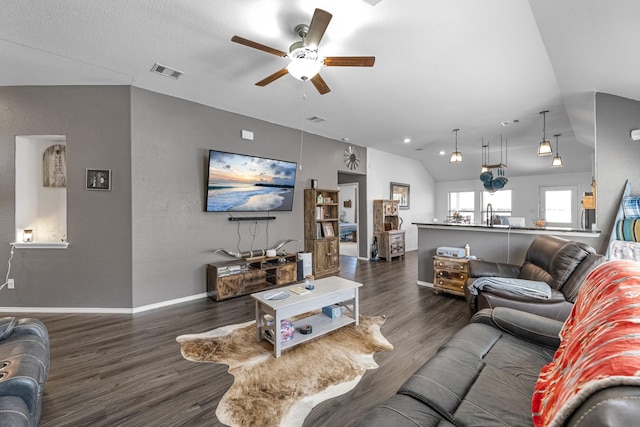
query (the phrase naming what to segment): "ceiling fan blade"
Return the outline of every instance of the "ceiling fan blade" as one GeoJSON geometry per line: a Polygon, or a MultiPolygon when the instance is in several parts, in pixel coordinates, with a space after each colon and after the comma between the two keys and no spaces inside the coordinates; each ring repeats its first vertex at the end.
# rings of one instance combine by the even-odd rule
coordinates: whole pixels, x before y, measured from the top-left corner
{"type": "Polygon", "coordinates": [[[263,87],[271,83],[281,77],[287,74],[288,74],[288,70],[285,68],[283,68],[260,81],[254,84],[257,86],[261,86],[263,87]]]}
{"type": "Polygon", "coordinates": [[[323,62],[325,66],[353,66],[372,67],[375,62],[375,56],[347,56],[345,57],[329,57],[325,58],[323,62]]]}
{"type": "Polygon", "coordinates": [[[311,47],[314,46],[317,48],[332,18],[332,14],[321,9],[315,9],[315,11],[309,26],[309,30],[305,39],[305,46],[311,47]]]}
{"type": "Polygon", "coordinates": [[[313,78],[312,76],[311,81],[320,94],[323,95],[331,91],[330,89],[318,72],[313,78]]]}
{"type": "Polygon", "coordinates": [[[231,41],[253,48],[272,54],[277,56],[284,57],[288,55],[284,52],[279,50],[244,38],[237,36],[232,36],[231,41]]]}

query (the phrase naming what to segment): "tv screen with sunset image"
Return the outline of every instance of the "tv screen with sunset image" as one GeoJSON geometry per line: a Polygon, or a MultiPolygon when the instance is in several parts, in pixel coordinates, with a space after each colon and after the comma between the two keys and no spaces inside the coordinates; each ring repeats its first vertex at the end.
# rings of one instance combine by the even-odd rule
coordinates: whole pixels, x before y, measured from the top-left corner
{"type": "Polygon", "coordinates": [[[250,212],[291,211],[293,207],[293,200],[297,163],[254,156],[210,150],[209,155],[206,206],[206,212],[250,212]]]}

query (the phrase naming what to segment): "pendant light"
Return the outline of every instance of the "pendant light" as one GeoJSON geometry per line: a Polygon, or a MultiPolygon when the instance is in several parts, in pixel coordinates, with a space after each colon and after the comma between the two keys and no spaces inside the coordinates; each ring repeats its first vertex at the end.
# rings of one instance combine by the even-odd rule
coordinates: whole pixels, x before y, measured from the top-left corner
{"type": "Polygon", "coordinates": [[[558,143],[558,137],[562,135],[561,134],[557,134],[553,136],[556,138],[556,154],[552,161],[551,167],[562,167],[563,165],[562,159],[560,155],[559,156],[558,143]]]}
{"type": "Polygon", "coordinates": [[[460,129],[454,129],[453,132],[455,132],[455,150],[451,155],[450,159],[450,163],[462,163],[463,161],[461,152],[458,151],[457,142],[457,133],[460,129]]]}
{"type": "Polygon", "coordinates": [[[486,146],[484,143],[484,139],[482,138],[481,142],[482,146],[482,158],[481,173],[487,172],[491,169],[488,166],[489,161],[488,156],[488,151],[489,147],[488,142],[486,146]]]}
{"type": "Polygon", "coordinates": [[[543,140],[539,143],[537,155],[540,156],[547,156],[552,154],[552,148],[550,142],[546,140],[546,114],[550,111],[543,111],[538,114],[543,114],[543,140]]]}

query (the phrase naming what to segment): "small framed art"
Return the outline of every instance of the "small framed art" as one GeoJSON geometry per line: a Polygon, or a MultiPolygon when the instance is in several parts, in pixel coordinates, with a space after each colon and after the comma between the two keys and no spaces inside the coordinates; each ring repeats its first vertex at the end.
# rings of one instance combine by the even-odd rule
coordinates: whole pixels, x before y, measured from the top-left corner
{"type": "Polygon", "coordinates": [[[404,184],[391,182],[390,187],[390,199],[399,201],[399,209],[409,209],[410,197],[410,188],[409,184],[404,184]]]}
{"type": "Polygon", "coordinates": [[[327,237],[335,237],[333,225],[331,222],[324,222],[324,236],[327,237]]]}
{"type": "Polygon", "coordinates": [[[112,178],[110,169],[86,169],[86,190],[97,190],[110,191],[111,189],[112,178]]]}

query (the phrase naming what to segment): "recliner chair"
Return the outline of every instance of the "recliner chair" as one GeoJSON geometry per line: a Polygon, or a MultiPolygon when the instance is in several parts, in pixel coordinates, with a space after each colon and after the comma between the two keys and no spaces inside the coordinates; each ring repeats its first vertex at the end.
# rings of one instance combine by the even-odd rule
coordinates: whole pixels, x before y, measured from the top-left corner
{"type": "Polygon", "coordinates": [[[593,268],[604,262],[605,257],[596,253],[594,248],[581,242],[571,241],[553,235],[541,235],[534,240],[528,249],[522,266],[479,260],[470,260],[468,264],[469,270],[469,278],[465,284],[465,297],[473,313],[484,308],[509,307],[551,318],[564,321],[570,313],[582,282],[593,268]],[[470,292],[470,287],[479,277],[500,277],[547,282],[551,291],[551,298],[543,299],[520,295],[505,289],[486,286],[475,295],[470,292]]]}

